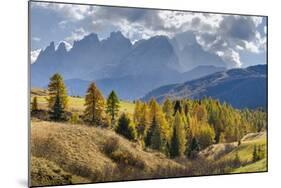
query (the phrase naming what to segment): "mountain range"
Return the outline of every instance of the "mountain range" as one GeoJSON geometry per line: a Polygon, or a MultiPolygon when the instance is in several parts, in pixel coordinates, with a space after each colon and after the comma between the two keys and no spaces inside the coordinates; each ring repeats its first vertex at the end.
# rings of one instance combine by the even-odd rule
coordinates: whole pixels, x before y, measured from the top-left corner
{"type": "Polygon", "coordinates": [[[167,97],[178,99],[182,98],[201,99],[204,97],[211,97],[217,99],[221,102],[226,102],[230,104],[236,108],[252,108],[262,107],[266,108],[267,104],[267,65],[257,65],[242,69],[232,69],[224,71],[211,74],[201,78],[186,82],[182,83],[166,85],[162,86],[151,91],[141,99],[148,100],[153,97],[159,101],[163,101],[167,97]]]}
{"type": "Polygon", "coordinates": [[[47,87],[49,79],[56,72],[60,73],[64,78],[70,95],[84,95],[89,83],[95,81],[106,96],[113,88],[117,92],[120,98],[124,99],[133,100],[142,97],[148,92],[155,88],[168,84],[178,83],[202,77],[212,73],[225,70],[226,65],[218,55],[207,52],[198,44],[193,33],[189,32],[179,34],[172,38],[164,36],[155,36],[148,39],[137,41],[134,44],[120,32],[112,32],[108,38],[100,40],[96,34],[92,33],[86,36],[82,39],[74,42],[72,48],[68,51],[64,42],[61,42],[56,49],[54,42],[41,51],[37,59],[31,66],[31,87],[47,87]]]}

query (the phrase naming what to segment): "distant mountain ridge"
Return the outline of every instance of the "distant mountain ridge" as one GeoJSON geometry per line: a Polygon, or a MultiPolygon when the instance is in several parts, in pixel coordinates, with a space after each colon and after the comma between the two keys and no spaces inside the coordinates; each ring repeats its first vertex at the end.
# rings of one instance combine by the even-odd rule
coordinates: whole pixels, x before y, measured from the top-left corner
{"type": "MultiPolygon", "coordinates": [[[[156,76],[152,74],[148,75],[148,74],[134,76],[130,75],[120,77],[116,78],[109,78],[98,80],[96,80],[96,83],[106,97],[111,91],[111,90],[115,90],[122,99],[127,99],[132,100],[137,99],[145,95],[149,91],[155,88],[156,85],[161,86],[164,84],[181,82],[198,78],[208,75],[212,73],[223,71],[226,69],[221,67],[207,66],[201,66],[191,70],[187,72],[182,73],[174,72],[174,76],[170,78],[170,82],[165,76],[165,71],[162,76],[156,76]]],[[[68,91],[70,95],[75,95],[84,96],[87,88],[91,81],[84,80],[80,79],[70,79],[65,81],[68,91]]]]}
{"type": "Polygon", "coordinates": [[[185,38],[192,41],[176,40],[176,38],[171,39],[165,36],[155,36],[144,40],[138,41],[133,44],[120,31],[112,32],[108,38],[99,41],[97,34],[92,33],[73,43],[73,47],[67,51],[64,42],[60,43],[56,49],[53,41],[50,45],[41,51],[37,59],[31,66],[31,87],[46,87],[51,76],[57,72],[63,75],[70,92],[74,95],[85,95],[85,84],[94,80],[104,93],[106,95],[113,89],[117,91],[120,97],[123,99],[133,100],[144,96],[148,91],[166,84],[172,84],[194,79],[219,71],[225,70],[222,60],[215,54],[210,54],[202,49],[190,32],[182,35],[189,35],[185,38]],[[219,67],[213,66],[215,64],[221,65],[219,67]],[[184,59],[183,54],[188,58],[184,59]],[[179,45],[181,48],[176,49],[179,45]],[[183,50],[187,48],[191,50],[183,50]]]}
{"type": "Polygon", "coordinates": [[[62,49],[66,47],[61,43],[56,51],[54,43],[55,42],[51,42],[49,46],[44,50],[41,51],[37,59],[31,66],[31,84],[34,86],[42,86],[46,85],[50,76],[56,72],[61,73],[64,77],[66,79],[78,78],[82,79],[91,80],[108,77],[107,72],[111,66],[117,66],[123,56],[128,53],[132,49],[132,45],[129,39],[125,38],[120,32],[112,32],[109,38],[101,41],[98,39],[97,35],[93,33],[87,36],[80,40],[73,43],[73,47],[68,51],[62,49]]]}
{"type": "Polygon", "coordinates": [[[225,71],[215,73],[201,78],[186,82],[177,84],[167,85],[160,87],[151,91],[142,98],[144,100],[148,100],[153,97],[159,101],[163,101],[166,97],[179,98],[183,98],[200,99],[204,97],[211,97],[217,99],[222,102],[226,102],[237,108],[248,108],[267,107],[267,65],[257,65],[242,69],[232,69],[225,71]]]}

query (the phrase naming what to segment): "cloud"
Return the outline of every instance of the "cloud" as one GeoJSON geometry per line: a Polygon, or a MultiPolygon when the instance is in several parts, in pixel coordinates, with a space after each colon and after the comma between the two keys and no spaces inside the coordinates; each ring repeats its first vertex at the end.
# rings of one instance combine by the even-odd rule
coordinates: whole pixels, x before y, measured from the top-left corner
{"type": "Polygon", "coordinates": [[[193,32],[199,44],[208,52],[219,55],[230,67],[240,67],[243,63],[240,59],[240,51],[256,54],[263,52],[266,47],[266,36],[262,35],[266,32],[266,26],[259,31],[258,28],[263,22],[263,18],[258,16],[246,16],[189,12],[165,10],[137,9],[117,7],[104,7],[98,6],[78,5],[51,3],[44,3],[32,2],[32,5],[38,8],[48,9],[61,15],[62,19],[57,25],[64,31],[66,28],[74,30],[63,39],[71,45],[75,40],[79,40],[90,33],[94,32],[98,34],[100,38],[105,38],[112,31],[119,30],[133,42],[142,39],[147,39],[156,35],[165,35],[171,38],[180,33],[188,31],[193,32]],[[65,27],[70,25],[73,27],[65,27]]]}
{"type": "Polygon", "coordinates": [[[35,7],[47,9],[51,10],[56,11],[62,14],[73,21],[81,20],[85,18],[86,16],[90,15],[94,8],[93,6],[69,4],[51,3],[45,2],[32,2],[30,6],[35,7]]]}
{"type": "Polygon", "coordinates": [[[41,49],[37,49],[30,52],[30,54],[31,58],[30,56],[31,60],[31,64],[33,64],[36,60],[41,51],[41,49]]]}
{"type": "Polygon", "coordinates": [[[32,40],[37,42],[41,41],[41,38],[37,37],[32,37],[32,40]]]}
{"type": "Polygon", "coordinates": [[[81,28],[74,30],[69,37],[66,37],[65,40],[67,43],[73,43],[74,41],[81,40],[85,36],[89,34],[90,33],[86,31],[82,28],[81,28]]]}
{"type": "Polygon", "coordinates": [[[72,46],[69,42],[65,41],[60,41],[55,47],[56,51],[57,50],[60,44],[60,43],[64,43],[67,51],[69,51],[72,47],[72,46]]]}
{"type": "Polygon", "coordinates": [[[245,48],[249,51],[253,53],[259,53],[260,50],[259,50],[258,46],[253,43],[255,42],[252,42],[244,41],[245,45],[245,48]]]}
{"type": "Polygon", "coordinates": [[[213,29],[209,32],[205,32],[201,30],[197,35],[197,40],[200,45],[206,50],[210,52],[214,53],[220,56],[224,61],[228,63],[229,68],[234,67],[240,67],[243,63],[240,59],[240,51],[258,54],[259,53],[265,50],[265,46],[266,44],[265,39],[267,38],[261,36],[258,30],[259,25],[262,23],[262,17],[242,16],[224,15],[218,24],[216,25],[213,24],[213,29]]]}
{"type": "Polygon", "coordinates": [[[220,26],[219,28],[223,35],[225,35],[228,37],[236,39],[245,40],[249,41],[250,40],[254,37],[255,37],[255,34],[257,27],[261,22],[259,18],[246,16],[225,16],[225,17],[220,24],[220,26]]]}

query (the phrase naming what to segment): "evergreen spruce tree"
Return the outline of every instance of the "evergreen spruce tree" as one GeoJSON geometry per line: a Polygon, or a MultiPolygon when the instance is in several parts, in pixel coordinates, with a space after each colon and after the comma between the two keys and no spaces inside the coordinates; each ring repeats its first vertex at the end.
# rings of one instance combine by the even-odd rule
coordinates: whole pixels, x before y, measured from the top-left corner
{"type": "Polygon", "coordinates": [[[60,102],[62,106],[62,108],[64,111],[67,107],[68,100],[67,97],[67,90],[64,83],[63,78],[60,74],[56,73],[50,79],[50,81],[48,87],[48,96],[49,94],[48,103],[49,108],[53,108],[54,105],[56,100],[57,96],[60,98],[60,102]]]}
{"type": "Polygon", "coordinates": [[[102,126],[104,117],[105,117],[104,109],[105,107],[105,102],[101,92],[100,91],[96,86],[95,83],[91,83],[87,91],[86,97],[85,98],[85,102],[84,119],[85,121],[90,123],[91,125],[102,126]]]}
{"type": "Polygon", "coordinates": [[[56,99],[53,107],[52,108],[51,115],[51,119],[55,121],[58,121],[65,120],[64,114],[63,105],[61,101],[61,98],[59,97],[59,93],[56,97],[56,99]]]}
{"type": "Polygon", "coordinates": [[[181,115],[182,111],[182,107],[180,101],[181,100],[176,100],[174,107],[174,114],[175,116],[178,111],[181,115]]]}
{"type": "Polygon", "coordinates": [[[111,118],[111,122],[114,126],[116,117],[118,114],[120,106],[120,102],[114,90],[112,90],[107,99],[106,111],[111,118]]]}
{"type": "Polygon", "coordinates": [[[156,117],[154,116],[152,120],[151,125],[148,130],[145,136],[145,143],[146,147],[151,147],[152,141],[153,132],[155,128],[156,124],[155,121],[156,123],[156,117]]]}
{"type": "Polygon", "coordinates": [[[186,147],[186,137],[185,130],[181,115],[179,112],[176,112],[175,119],[174,118],[174,123],[173,128],[174,126],[173,135],[171,141],[170,152],[170,156],[173,158],[178,156],[182,157],[184,154],[186,147]]]}
{"type": "Polygon", "coordinates": [[[130,140],[134,140],[136,137],[136,131],[134,126],[133,126],[131,121],[129,117],[124,113],[123,113],[120,117],[118,121],[118,124],[115,130],[116,132],[117,133],[124,136],[126,138],[130,140]]]}
{"type": "Polygon", "coordinates": [[[179,154],[179,145],[177,137],[176,128],[174,125],[173,134],[171,139],[170,152],[170,157],[173,158],[177,157],[179,154]]]}
{"type": "Polygon", "coordinates": [[[151,148],[157,150],[161,150],[162,143],[161,132],[160,126],[155,117],[154,117],[152,121],[152,122],[151,128],[152,126],[151,134],[151,148]]]}
{"type": "Polygon", "coordinates": [[[193,159],[197,157],[197,153],[199,152],[200,148],[197,140],[196,137],[193,137],[189,147],[188,156],[189,158],[193,159]]]}

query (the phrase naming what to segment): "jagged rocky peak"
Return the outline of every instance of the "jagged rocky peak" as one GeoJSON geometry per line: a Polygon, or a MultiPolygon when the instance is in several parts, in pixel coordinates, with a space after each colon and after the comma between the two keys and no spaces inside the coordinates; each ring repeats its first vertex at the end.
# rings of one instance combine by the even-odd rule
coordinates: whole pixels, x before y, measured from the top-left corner
{"type": "Polygon", "coordinates": [[[126,44],[127,45],[131,45],[131,41],[127,38],[119,31],[113,31],[115,32],[111,32],[109,37],[106,39],[105,40],[106,43],[110,43],[108,42],[112,43],[113,41],[113,43],[117,42],[124,45],[126,44]]]}
{"type": "Polygon", "coordinates": [[[98,37],[96,33],[92,33],[84,37],[81,41],[84,40],[92,42],[99,42],[99,41],[98,37]]]}
{"type": "Polygon", "coordinates": [[[153,45],[153,46],[157,45],[162,48],[166,46],[172,47],[169,41],[169,38],[165,36],[161,35],[157,35],[157,36],[151,38],[147,40],[148,44],[153,45]],[[164,46],[161,46],[162,45],[164,46]]]}
{"type": "Polygon", "coordinates": [[[64,42],[60,42],[58,48],[57,47],[57,52],[62,53],[66,53],[67,52],[66,48],[66,44],[64,42]]]}
{"type": "Polygon", "coordinates": [[[44,51],[45,52],[55,52],[55,45],[53,40],[49,45],[49,47],[48,45],[44,51]]]}
{"type": "Polygon", "coordinates": [[[74,41],[72,50],[79,49],[81,48],[79,47],[86,48],[90,48],[90,47],[99,45],[100,42],[96,33],[92,33],[86,36],[82,39],[80,40],[74,41]]]}
{"type": "Polygon", "coordinates": [[[119,31],[115,31],[110,33],[110,37],[109,38],[123,39],[125,38],[123,34],[119,31]]]}

